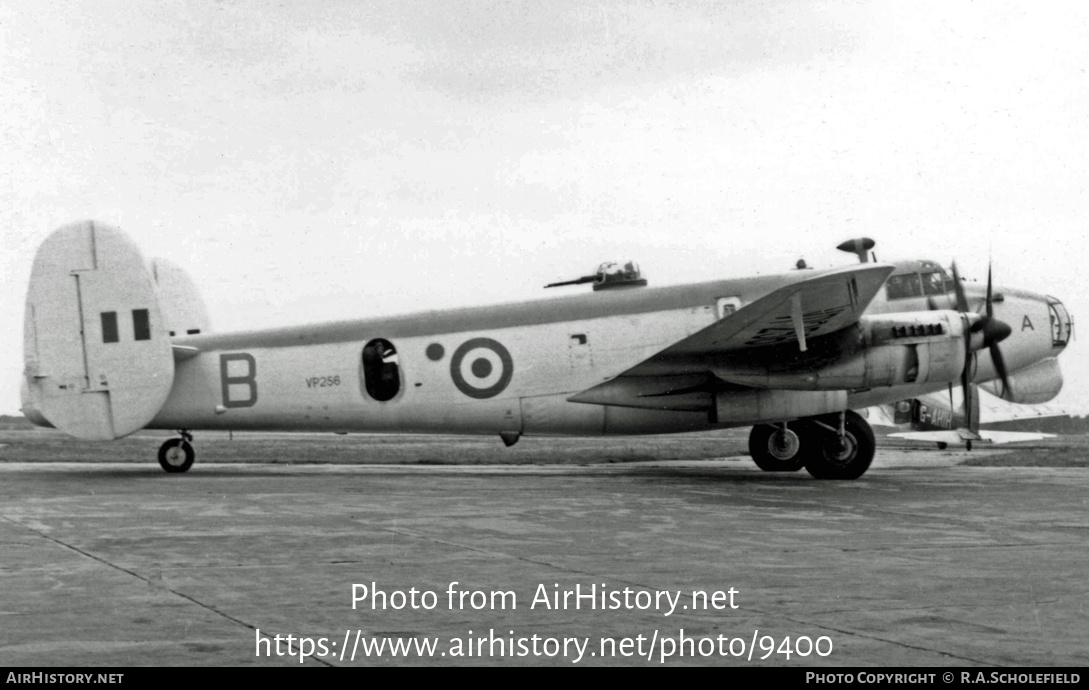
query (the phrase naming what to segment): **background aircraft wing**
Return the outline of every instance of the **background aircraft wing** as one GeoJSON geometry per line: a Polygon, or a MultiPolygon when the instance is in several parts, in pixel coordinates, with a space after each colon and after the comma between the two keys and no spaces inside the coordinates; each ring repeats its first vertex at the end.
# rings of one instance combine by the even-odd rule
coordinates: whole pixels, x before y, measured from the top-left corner
{"type": "Polygon", "coordinates": [[[1055,437],[1054,433],[1050,434],[1031,432],[1013,432],[990,430],[981,430],[974,434],[966,429],[959,430],[948,430],[905,432],[889,434],[890,437],[903,438],[909,440],[958,444],[968,441],[982,441],[997,444],[1031,441],[1055,437]]]}
{"type": "Polygon", "coordinates": [[[861,416],[866,419],[871,426],[898,427],[903,426],[894,422],[894,413],[891,405],[880,405],[862,409],[858,411],[861,416]]]}

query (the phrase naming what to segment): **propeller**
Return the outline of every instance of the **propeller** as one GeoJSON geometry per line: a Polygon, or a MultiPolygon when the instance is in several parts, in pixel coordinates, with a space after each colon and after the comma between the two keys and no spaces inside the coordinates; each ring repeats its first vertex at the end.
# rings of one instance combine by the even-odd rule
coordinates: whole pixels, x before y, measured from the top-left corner
{"type": "MultiPolygon", "coordinates": [[[[970,324],[969,331],[972,335],[966,338],[966,361],[961,377],[962,390],[964,394],[965,417],[971,431],[977,431],[978,421],[978,411],[974,410],[979,396],[971,382],[971,370],[976,350],[987,347],[993,363],[1006,391],[1010,390],[1008,371],[1002,354],[998,344],[1012,333],[1011,327],[994,316],[991,266],[989,264],[985,308],[985,313],[970,324]],[[978,341],[974,334],[980,335],[978,341]],[[978,348],[972,346],[979,342],[978,348]]],[[[955,262],[953,262],[952,269],[957,311],[963,314],[971,313],[955,262]]]]}

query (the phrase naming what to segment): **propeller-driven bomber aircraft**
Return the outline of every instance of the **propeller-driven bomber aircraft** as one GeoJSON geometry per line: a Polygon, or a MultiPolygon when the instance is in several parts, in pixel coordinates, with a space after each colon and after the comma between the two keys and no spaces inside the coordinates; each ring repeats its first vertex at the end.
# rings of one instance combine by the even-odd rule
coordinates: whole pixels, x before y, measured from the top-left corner
{"type": "Polygon", "coordinates": [[[873,241],[861,237],[839,246],[860,256],[860,265],[648,289],[635,264],[604,264],[598,273],[563,284],[593,282],[592,293],[547,300],[233,333],[212,332],[205,307],[192,281],[180,267],[163,259],[146,260],[130,237],[109,226],[88,220],[61,227],[46,238],[35,256],[25,312],[23,413],[33,422],[85,440],[115,440],[145,428],[178,430],[159,450],[159,461],[166,472],[185,472],[193,464],[193,429],[496,434],[509,446],[523,436],[647,434],[753,426],[748,446],[757,465],[768,472],[805,469],[818,479],[855,479],[867,471],[876,450],[870,425],[855,410],[990,380],[1002,398],[1015,402],[1043,402],[1057,394],[1062,381],[1056,356],[1068,345],[1072,320],[1058,299],[1030,292],[965,284],[932,261],[870,262],[873,241]]]}

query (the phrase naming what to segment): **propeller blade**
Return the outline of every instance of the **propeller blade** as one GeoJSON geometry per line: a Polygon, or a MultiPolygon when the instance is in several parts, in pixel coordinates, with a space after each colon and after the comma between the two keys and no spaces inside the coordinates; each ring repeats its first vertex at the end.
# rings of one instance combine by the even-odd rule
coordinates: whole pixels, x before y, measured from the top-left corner
{"type": "Polygon", "coordinates": [[[978,435],[980,423],[980,413],[979,392],[978,385],[973,383],[970,387],[969,392],[971,399],[969,411],[969,417],[967,421],[969,430],[974,434],[978,435]]]}
{"type": "MultiPolygon", "coordinates": [[[[984,302],[985,313],[969,327],[971,333],[984,333],[983,345],[989,347],[1007,338],[1012,332],[1011,326],[994,317],[992,270],[989,264],[986,298],[984,302]]],[[[962,313],[970,313],[970,308],[955,262],[952,267],[956,297],[956,309],[962,313]]]]}
{"type": "Polygon", "coordinates": [[[972,414],[971,405],[971,398],[969,388],[971,384],[971,374],[973,361],[975,356],[971,349],[970,341],[966,337],[965,342],[966,351],[965,354],[965,365],[961,374],[961,383],[963,398],[963,408],[965,420],[965,424],[970,426],[970,422],[972,414]]]}
{"type": "Polygon", "coordinates": [[[969,372],[970,366],[966,366],[962,374],[962,391],[964,398],[963,405],[964,409],[965,423],[971,431],[975,431],[971,429],[972,411],[972,405],[970,389],[971,386],[969,372]]]}
{"type": "Polygon", "coordinates": [[[985,307],[986,309],[986,316],[989,318],[993,318],[992,291],[992,274],[991,265],[989,262],[988,269],[988,277],[985,307]]]}
{"type": "Polygon", "coordinates": [[[952,263],[952,270],[954,282],[954,287],[956,299],[956,308],[958,312],[966,313],[970,311],[967,299],[960,278],[955,261],[952,263]]]}
{"type": "Polygon", "coordinates": [[[990,345],[990,354],[996,370],[1000,377],[1003,384],[1003,398],[1007,392],[1012,394],[1008,373],[1004,359],[1000,349],[996,343],[990,345]]]}
{"type": "MultiPolygon", "coordinates": [[[[1003,383],[1004,393],[1010,390],[1008,371],[998,344],[1010,336],[1013,330],[1009,325],[994,317],[992,268],[989,262],[986,295],[984,304],[985,314],[969,326],[970,333],[983,333],[983,345],[989,349],[995,368],[1003,383]]],[[[961,375],[961,384],[964,397],[964,412],[966,424],[971,432],[978,433],[979,422],[978,399],[978,388],[972,381],[973,365],[978,365],[971,344],[971,338],[965,338],[966,350],[965,365],[961,375]]],[[[952,268],[957,311],[961,312],[967,321],[969,310],[967,297],[954,260],[952,268]]],[[[950,383],[950,396],[953,387],[950,383]]]]}

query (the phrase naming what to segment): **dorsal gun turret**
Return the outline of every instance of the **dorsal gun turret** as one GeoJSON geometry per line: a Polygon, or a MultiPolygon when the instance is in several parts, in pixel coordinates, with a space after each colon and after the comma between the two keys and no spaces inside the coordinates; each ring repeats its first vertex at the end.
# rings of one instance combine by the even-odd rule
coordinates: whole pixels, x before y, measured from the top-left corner
{"type": "Polygon", "coordinates": [[[588,283],[593,283],[593,291],[625,288],[642,287],[647,285],[647,280],[641,276],[639,265],[633,261],[621,262],[605,262],[599,265],[594,275],[585,276],[572,280],[559,282],[546,285],[545,288],[588,283]]]}

